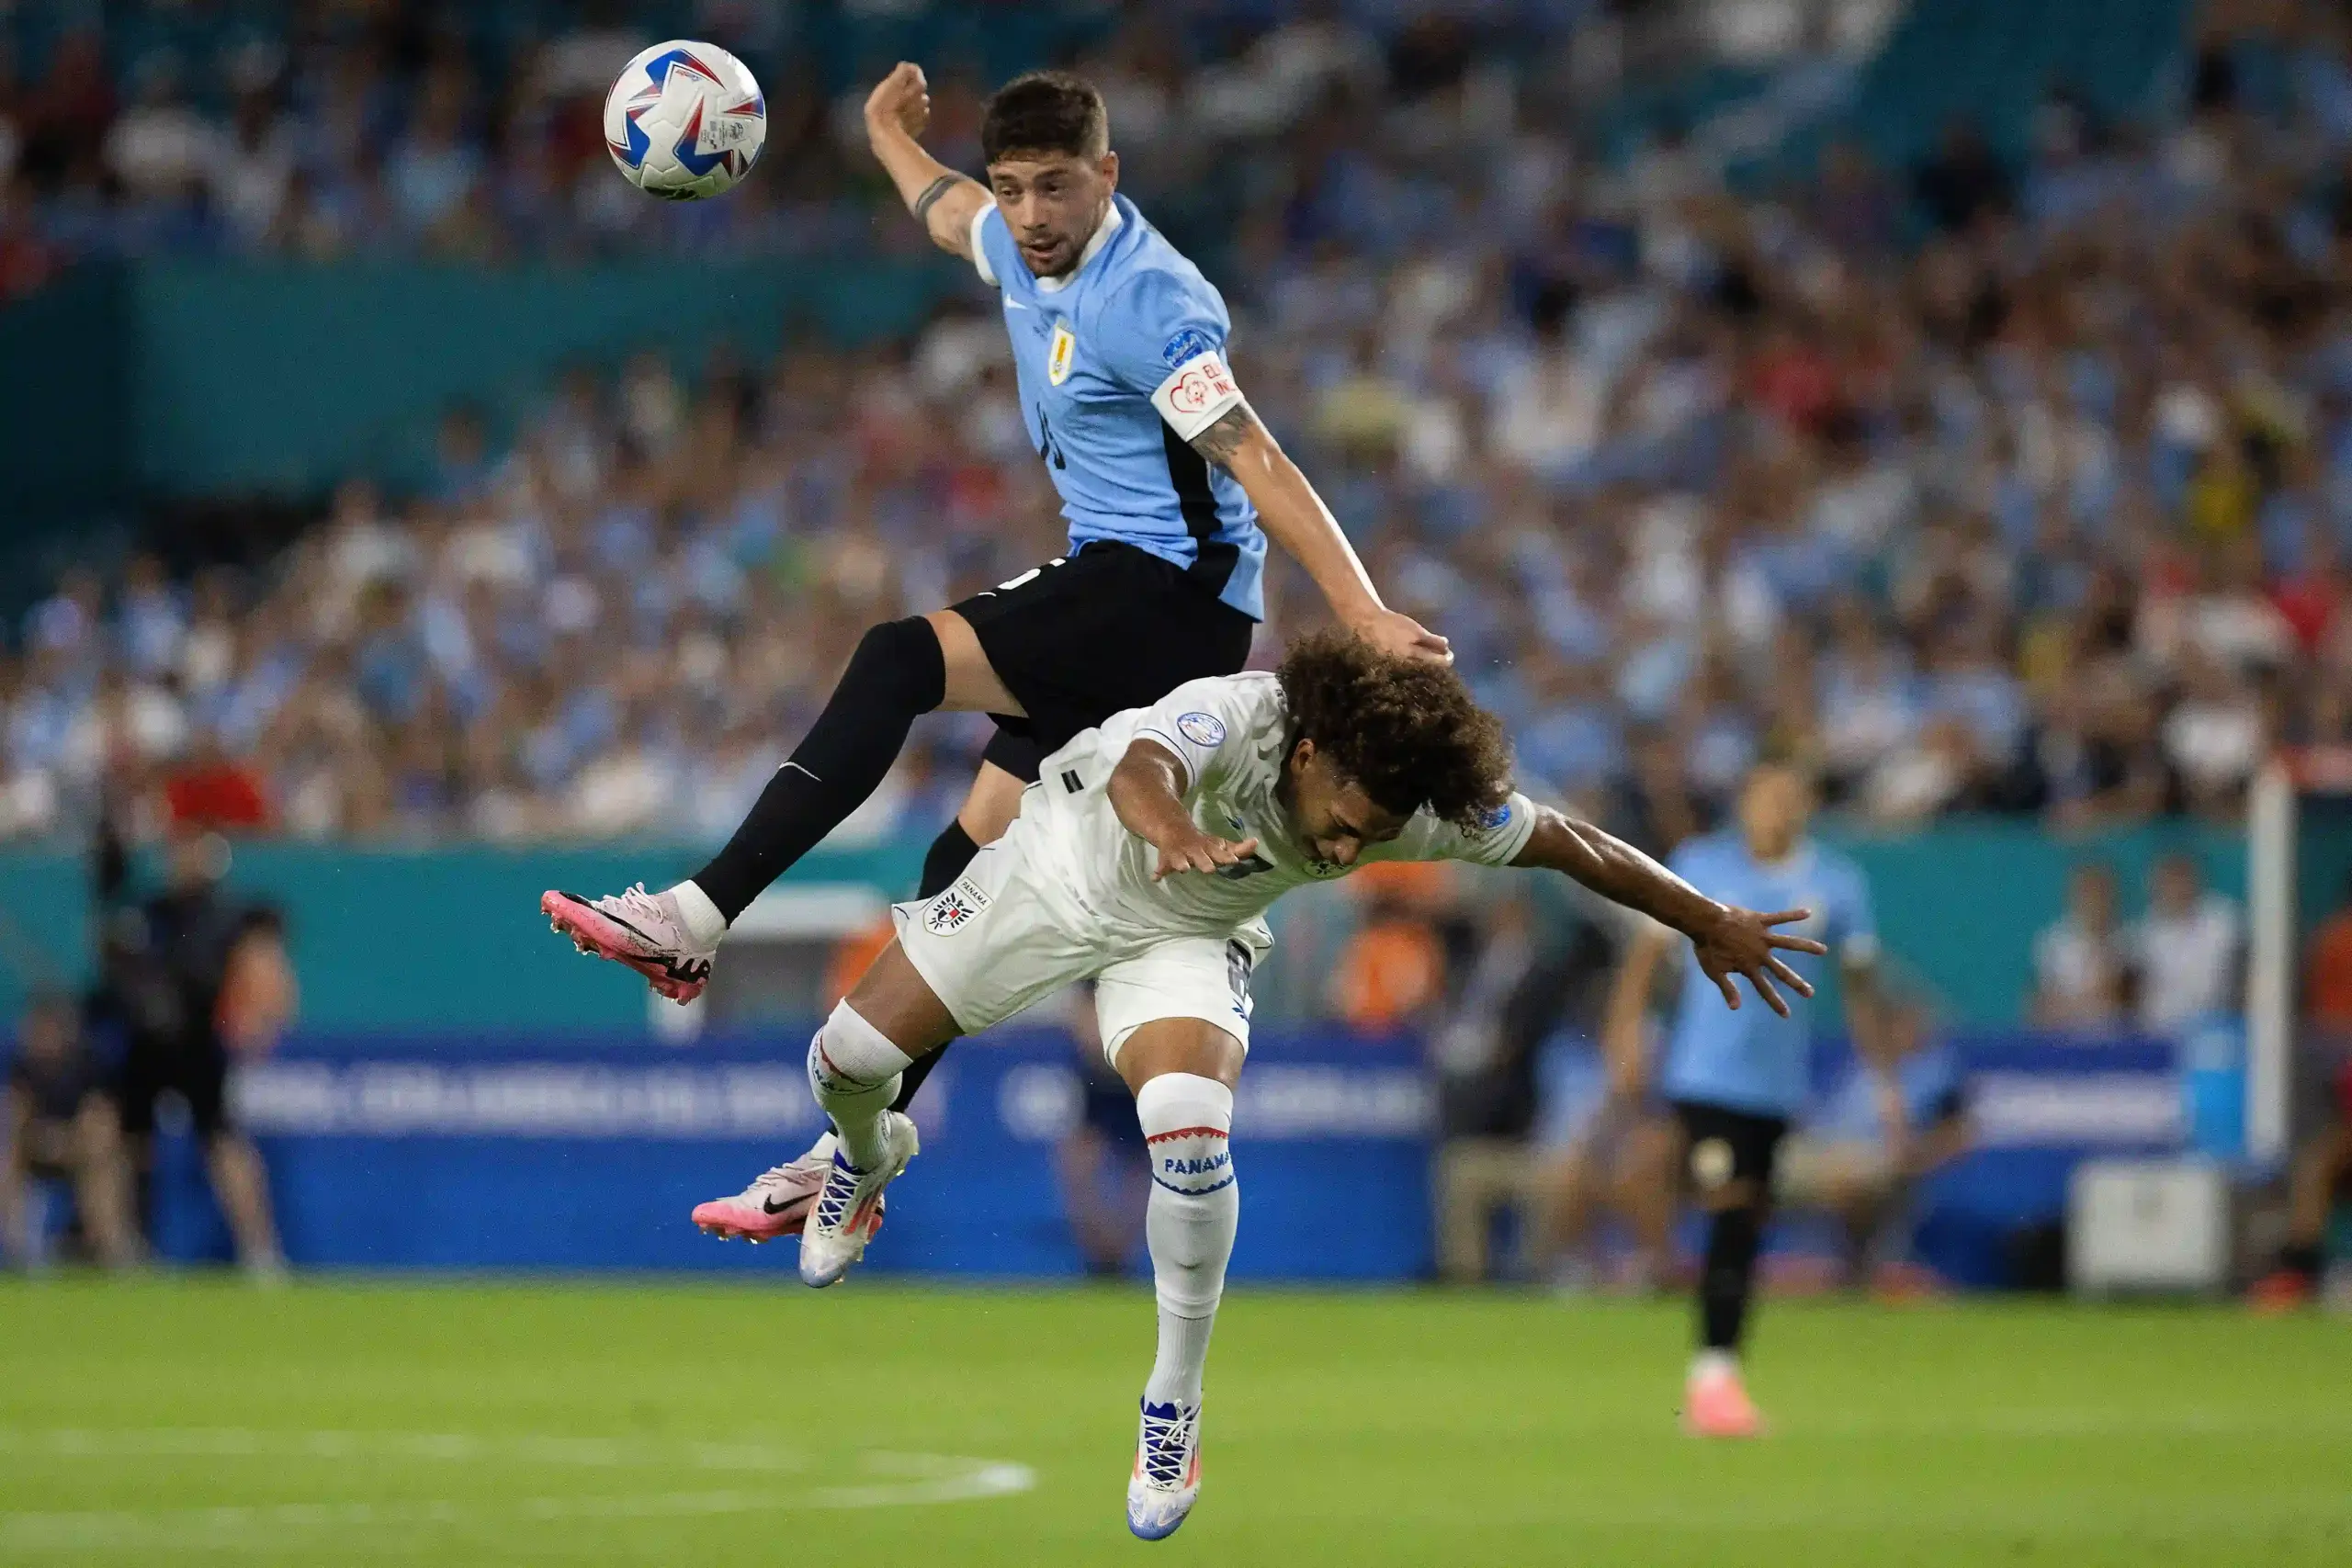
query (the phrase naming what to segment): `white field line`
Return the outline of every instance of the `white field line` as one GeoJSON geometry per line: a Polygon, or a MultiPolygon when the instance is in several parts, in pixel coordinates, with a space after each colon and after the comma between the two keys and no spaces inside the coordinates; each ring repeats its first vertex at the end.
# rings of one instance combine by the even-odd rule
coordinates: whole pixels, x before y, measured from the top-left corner
{"type": "MultiPolygon", "coordinates": [[[[1035,1487],[1035,1472],[1018,1463],[947,1456],[870,1453],[859,1457],[853,1479],[839,1484],[713,1490],[668,1490],[620,1495],[529,1496],[504,1501],[299,1502],[168,1509],[0,1514],[0,1550],[76,1551],[105,1546],[172,1546],[194,1550],[251,1549],[264,1539],[291,1533],[584,1520],[621,1520],[923,1506],[1013,1495],[1035,1487]]],[[[284,1432],[230,1429],[0,1431],[0,1456],[62,1461],[170,1458],[347,1460],[374,1458],[468,1463],[504,1461],[538,1467],[646,1471],[705,1468],[777,1475],[808,1470],[804,1458],[763,1445],[517,1436],[284,1432]]]]}

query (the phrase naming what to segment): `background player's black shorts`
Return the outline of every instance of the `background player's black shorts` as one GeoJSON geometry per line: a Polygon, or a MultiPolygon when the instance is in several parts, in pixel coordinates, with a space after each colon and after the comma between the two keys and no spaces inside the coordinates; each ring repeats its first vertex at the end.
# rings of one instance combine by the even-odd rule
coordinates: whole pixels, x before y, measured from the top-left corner
{"type": "Polygon", "coordinates": [[[1131,545],[1094,540],[1069,558],[951,606],[972,626],[993,670],[1024,709],[1026,717],[998,716],[999,731],[985,758],[1026,782],[1035,781],[1040,759],[1124,709],[1148,705],[1188,680],[1237,673],[1247,661],[1257,622],[1222,601],[1202,578],[1131,545]]]}
{"type": "Polygon", "coordinates": [[[155,1125],[154,1108],[158,1098],[175,1091],[186,1100],[197,1136],[207,1141],[231,1127],[226,1089],[229,1059],[218,1043],[192,1042],[182,1043],[133,1043],[125,1054],[118,1083],[120,1124],[127,1136],[139,1137],[152,1134],[155,1125]]]}
{"type": "Polygon", "coordinates": [[[1105,1067],[1090,1066],[1081,1076],[1082,1090],[1080,1122],[1104,1138],[1113,1147],[1132,1147],[1140,1151],[1146,1145],[1131,1089],[1105,1067]]]}
{"type": "Polygon", "coordinates": [[[1702,1192],[1735,1179],[1752,1179],[1760,1195],[1770,1195],[1779,1150],[1789,1130],[1789,1121],[1703,1103],[1677,1100],[1671,1106],[1686,1134],[1685,1173],[1691,1185],[1702,1192]]]}

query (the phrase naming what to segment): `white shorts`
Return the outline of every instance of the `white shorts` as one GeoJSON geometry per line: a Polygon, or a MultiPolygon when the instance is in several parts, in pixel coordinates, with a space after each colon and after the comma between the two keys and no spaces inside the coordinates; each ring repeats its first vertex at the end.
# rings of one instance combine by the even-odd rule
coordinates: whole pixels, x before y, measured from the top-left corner
{"type": "Polygon", "coordinates": [[[1196,1018],[1216,1026],[1248,1049],[1251,973],[1262,950],[1262,932],[1237,931],[1219,936],[1117,936],[1073,906],[1066,890],[1048,897],[1034,884],[1020,846],[1039,826],[1024,817],[1001,840],[981,849],[954,886],[929,900],[893,905],[892,912],[901,949],[966,1034],[1002,1022],[1076,982],[1095,980],[1097,1015],[1105,1059],[1114,1065],[1125,1039],[1145,1024],[1166,1018],[1196,1018]]]}

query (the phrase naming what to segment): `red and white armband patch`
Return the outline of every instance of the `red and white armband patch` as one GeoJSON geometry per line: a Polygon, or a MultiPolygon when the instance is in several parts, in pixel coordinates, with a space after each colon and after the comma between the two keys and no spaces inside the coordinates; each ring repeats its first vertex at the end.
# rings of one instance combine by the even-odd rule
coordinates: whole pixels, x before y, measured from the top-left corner
{"type": "Polygon", "coordinates": [[[1154,406],[1180,439],[1190,441],[1245,400],[1218,353],[1205,350],[1179,364],[1150,397],[1154,406]]]}

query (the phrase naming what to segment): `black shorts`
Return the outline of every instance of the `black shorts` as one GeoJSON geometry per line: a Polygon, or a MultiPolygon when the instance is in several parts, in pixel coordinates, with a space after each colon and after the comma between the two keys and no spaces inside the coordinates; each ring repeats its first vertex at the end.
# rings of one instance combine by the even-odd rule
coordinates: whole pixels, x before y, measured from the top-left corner
{"type": "Polygon", "coordinates": [[[1257,622],[1220,600],[1207,580],[1130,545],[1094,540],[1077,552],[951,606],[971,625],[993,670],[1025,711],[1025,716],[996,716],[999,731],[985,753],[988,761],[1027,782],[1035,782],[1041,759],[1120,711],[1151,705],[1188,680],[1237,673],[1247,662],[1257,622]]]}
{"type": "Polygon", "coordinates": [[[1080,1123],[1097,1133],[1114,1146],[1143,1148],[1145,1142],[1132,1092],[1123,1081],[1106,1069],[1086,1071],[1081,1075],[1082,1091],[1080,1123]]]}
{"type": "Polygon", "coordinates": [[[1703,1193],[1735,1180],[1753,1180],[1759,1196],[1770,1196],[1779,1150],[1789,1130],[1788,1119],[1759,1115],[1714,1105],[1678,1100],[1671,1107],[1686,1135],[1685,1176],[1691,1187],[1703,1193]]]}
{"type": "Polygon", "coordinates": [[[165,1093],[177,1093],[187,1103],[196,1134],[207,1142],[231,1127],[226,1094],[227,1054],[216,1043],[163,1044],[133,1043],[125,1055],[119,1082],[119,1111],[122,1131],[130,1137],[148,1136],[155,1128],[155,1102],[165,1093]]]}

